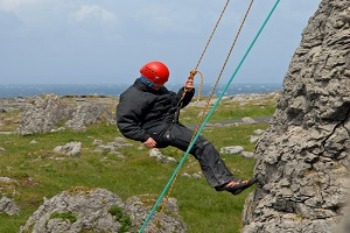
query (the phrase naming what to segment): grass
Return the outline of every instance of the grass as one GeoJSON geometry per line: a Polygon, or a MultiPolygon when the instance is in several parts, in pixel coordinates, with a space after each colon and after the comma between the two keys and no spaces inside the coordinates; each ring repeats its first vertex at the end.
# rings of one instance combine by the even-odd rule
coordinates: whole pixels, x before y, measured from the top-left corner
{"type": "Polygon", "coordinates": [[[72,224],[77,221],[77,218],[76,217],[72,212],[68,211],[66,212],[54,212],[50,215],[50,219],[60,218],[61,219],[65,219],[67,220],[72,224]]]}
{"type": "Polygon", "coordinates": [[[124,212],[122,208],[118,206],[112,206],[109,210],[108,212],[113,215],[115,219],[120,222],[121,226],[121,230],[120,228],[118,232],[119,232],[123,233],[128,231],[132,224],[130,217],[125,213],[124,212]]]}
{"type": "MultiPolygon", "coordinates": [[[[8,216],[0,213],[0,223],[0,233],[10,233],[18,232],[20,227],[43,202],[43,197],[51,198],[63,191],[79,186],[91,188],[104,188],[115,193],[124,200],[134,195],[141,195],[147,193],[158,196],[175,168],[176,164],[162,164],[149,157],[147,149],[139,150],[141,143],[130,141],[135,147],[121,149],[122,154],[127,157],[122,158],[108,154],[101,154],[94,152],[96,147],[91,143],[96,139],[101,140],[105,143],[113,141],[115,137],[121,136],[115,126],[101,125],[90,126],[86,132],[77,132],[67,131],[26,136],[21,136],[17,134],[7,135],[0,135],[0,147],[5,148],[5,151],[0,151],[0,176],[16,179],[20,183],[8,188],[0,187],[0,193],[14,198],[21,211],[20,216],[8,216]],[[80,158],[69,158],[57,159],[58,155],[52,152],[55,147],[73,141],[82,142],[83,151],[80,158]],[[38,142],[33,144],[32,140],[38,142]]],[[[224,192],[216,192],[209,186],[204,178],[197,180],[179,175],[177,179],[173,190],[170,195],[178,200],[181,215],[190,233],[239,233],[242,226],[242,212],[245,199],[253,187],[236,197],[224,192]]],[[[219,149],[224,146],[241,145],[248,151],[254,151],[254,145],[249,142],[249,136],[254,134],[254,130],[267,128],[267,124],[253,124],[246,125],[212,128],[207,128],[201,133],[219,149]]],[[[217,119],[223,121],[239,118],[243,116],[271,116],[275,105],[271,104],[263,107],[254,105],[242,106],[238,109],[233,106],[224,105],[219,107],[217,119]]],[[[232,172],[236,175],[243,178],[249,178],[253,172],[254,160],[245,158],[239,155],[221,155],[225,162],[232,172]]],[[[201,171],[197,162],[191,155],[186,161],[179,174],[185,172],[192,173],[201,171]]],[[[182,116],[189,123],[195,123],[197,114],[202,110],[192,107],[184,112],[182,116]]],[[[164,155],[172,156],[180,160],[184,152],[169,147],[161,150],[164,155]]]]}
{"type": "MultiPolygon", "coordinates": [[[[263,100],[256,101],[252,100],[248,101],[243,105],[239,102],[235,101],[224,101],[221,105],[220,103],[212,116],[210,120],[212,122],[230,120],[235,120],[240,119],[244,117],[249,117],[253,118],[265,116],[272,116],[275,110],[275,100],[271,99],[261,99],[263,100]]],[[[184,124],[195,123],[200,119],[204,111],[204,107],[196,107],[194,106],[190,108],[186,108],[182,110],[182,121],[184,124]]],[[[208,111],[212,107],[210,104],[208,111]]],[[[205,98],[203,101],[207,101],[205,98]]]]}

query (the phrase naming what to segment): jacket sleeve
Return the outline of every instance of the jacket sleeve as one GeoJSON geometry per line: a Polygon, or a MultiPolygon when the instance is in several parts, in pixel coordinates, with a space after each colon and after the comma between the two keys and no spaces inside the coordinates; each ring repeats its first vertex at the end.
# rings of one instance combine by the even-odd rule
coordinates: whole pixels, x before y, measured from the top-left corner
{"type": "MultiPolygon", "coordinates": [[[[195,89],[194,88],[191,90],[186,92],[182,102],[181,107],[182,108],[186,107],[191,101],[195,93],[195,89]]],[[[180,101],[181,98],[184,92],[184,88],[183,87],[178,91],[177,96],[178,101],[180,101]]]]}
{"type": "Polygon", "coordinates": [[[142,112],[144,108],[139,102],[133,99],[127,98],[122,95],[117,106],[116,114],[117,118],[117,125],[121,133],[126,137],[133,140],[143,142],[147,140],[151,136],[145,132],[142,128],[140,123],[142,118],[142,112]]]}

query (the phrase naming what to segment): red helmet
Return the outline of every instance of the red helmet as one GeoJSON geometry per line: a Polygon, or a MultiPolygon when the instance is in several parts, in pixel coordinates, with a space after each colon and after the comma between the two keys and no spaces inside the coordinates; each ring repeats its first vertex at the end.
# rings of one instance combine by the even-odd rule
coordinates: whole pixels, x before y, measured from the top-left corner
{"type": "Polygon", "coordinates": [[[157,85],[164,85],[168,80],[169,74],[169,70],[167,66],[161,62],[157,61],[151,61],[153,62],[146,63],[140,70],[141,75],[148,79],[150,81],[157,85]]]}

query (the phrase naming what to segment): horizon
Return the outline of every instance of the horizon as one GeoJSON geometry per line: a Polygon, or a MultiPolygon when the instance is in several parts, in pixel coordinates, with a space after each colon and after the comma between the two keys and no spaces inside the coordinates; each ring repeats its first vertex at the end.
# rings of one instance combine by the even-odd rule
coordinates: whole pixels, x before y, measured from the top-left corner
{"type": "MultiPolygon", "coordinates": [[[[127,84],[40,84],[29,84],[31,85],[23,84],[0,84],[0,99],[7,98],[28,97],[46,94],[55,94],[60,96],[69,95],[103,95],[118,96],[131,85],[127,84]]],[[[282,84],[276,83],[269,84],[253,83],[237,83],[233,85],[231,84],[227,90],[225,95],[230,95],[247,93],[266,93],[283,90],[282,84]]],[[[207,96],[212,92],[212,85],[208,84],[204,84],[203,88],[201,91],[202,95],[207,96]]],[[[177,91],[183,84],[172,84],[165,87],[171,91],[177,91]]],[[[218,85],[215,91],[215,95],[219,95],[223,89],[225,84],[218,84],[218,85]]],[[[200,87],[195,86],[198,93],[200,87]]]]}
{"type": "MultiPolygon", "coordinates": [[[[129,83],[111,83],[113,82],[107,83],[59,83],[10,83],[8,84],[0,83],[0,86],[22,86],[50,85],[54,86],[55,85],[59,86],[60,85],[118,85],[129,86],[131,85],[135,82],[133,81],[129,83]]],[[[230,86],[237,84],[240,85],[258,85],[262,84],[271,85],[282,85],[282,82],[276,82],[278,81],[274,82],[232,82],[230,86]]],[[[168,83],[163,86],[174,86],[183,85],[183,83],[168,83]]],[[[204,83],[204,85],[211,85],[216,84],[213,82],[209,82],[211,83],[204,83]]],[[[217,85],[225,85],[224,83],[220,83],[217,85]]],[[[197,84],[194,85],[197,86],[197,84]]]]}
{"type": "MultiPolygon", "coordinates": [[[[151,60],[162,60],[170,67],[171,76],[185,81],[196,62],[226,1],[199,0],[174,2],[150,0],[146,2],[139,2],[136,9],[133,2],[106,0],[97,2],[74,0],[0,0],[0,51],[0,76],[2,84],[24,84],[95,83],[99,82],[108,83],[124,82],[125,77],[135,77],[143,64],[151,60]]],[[[273,82],[282,82],[293,54],[300,42],[302,32],[322,0],[294,0],[292,1],[281,1],[241,69],[236,82],[260,82],[261,77],[268,77],[273,82]]],[[[199,69],[205,75],[205,82],[213,83],[232,42],[232,38],[236,32],[246,10],[247,2],[233,2],[229,5],[199,69]]],[[[229,76],[234,67],[273,5],[274,0],[265,0],[254,4],[223,76],[229,76]]]]}

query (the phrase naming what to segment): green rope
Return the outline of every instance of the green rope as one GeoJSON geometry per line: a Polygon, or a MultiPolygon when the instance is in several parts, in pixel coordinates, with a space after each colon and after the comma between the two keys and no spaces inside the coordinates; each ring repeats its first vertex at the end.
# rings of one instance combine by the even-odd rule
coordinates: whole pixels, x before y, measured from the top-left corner
{"type": "Polygon", "coordinates": [[[142,233],[159,205],[167,192],[172,183],[185,161],[188,156],[190,151],[206,125],[210,119],[230,85],[232,81],[235,77],[240,69],[246,58],[250,52],[260,35],[278,5],[281,0],[276,0],[276,1],[265,20],[252,41],[239,63],[223,90],[201,125],[194,138],[187,149],[176,168],[169,179],[151,210],[150,211],[143,224],[137,233],[142,233]]]}

